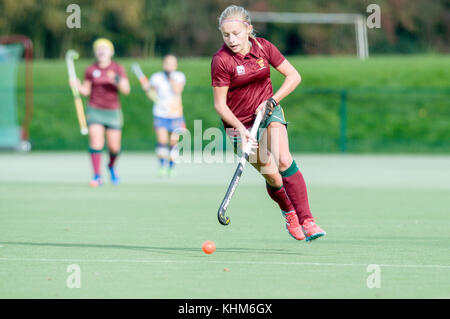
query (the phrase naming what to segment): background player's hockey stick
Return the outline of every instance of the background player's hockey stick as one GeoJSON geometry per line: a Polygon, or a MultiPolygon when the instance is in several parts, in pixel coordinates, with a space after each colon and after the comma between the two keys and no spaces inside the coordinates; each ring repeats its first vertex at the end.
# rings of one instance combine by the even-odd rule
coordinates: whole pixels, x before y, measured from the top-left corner
{"type": "MultiPolygon", "coordinates": [[[[225,196],[219,208],[218,213],[218,218],[219,222],[223,225],[228,225],[230,222],[230,218],[225,215],[227,209],[233,195],[239,182],[241,176],[243,172],[244,167],[249,157],[251,151],[252,143],[249,139],[243,149],[243,153],[241,157],[238,165],[231,181],[229,185],[225,196]]],[[[262,110],[260,110],[257,115],[253,125],[250,132],[250,137],[256,138],[257,132],[263,117],[262,110]]]]}
{"type": "MultiPolygon", "coordinates": [[[[81,133],[83,135],[88,135],[88,129],[85,116],[82,100],[77,87],[73,87],[72,90],[73,95],[78,119],[81,133]]],[[[75,71],[74,60],[79,58],[79,54],[73,50],[67,50],[65,58],[68,70],[69,78],[71,81],[76,80],[76,73],[75,71]]]]}
{"type": "MultiPolygon", "coordinates": [[[[142,85],[144,85],[148,83],[148,79],[144,74],[139,64],[137,63],[133,63],[132,66],[132,70],[142,85]]],[[[145,92],[149,98],[150,99],[155,102],[157,101],[157,97],[156,92],[153,91],[155,90],[149,90],[145,92]]]]}

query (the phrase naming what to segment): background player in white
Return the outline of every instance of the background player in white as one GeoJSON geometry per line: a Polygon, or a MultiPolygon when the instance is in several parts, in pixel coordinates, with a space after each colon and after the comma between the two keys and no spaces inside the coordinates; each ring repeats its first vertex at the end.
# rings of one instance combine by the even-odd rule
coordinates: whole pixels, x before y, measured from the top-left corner
{"type": "Polygon", "coordinates": [[[147,84],[143,84],[144,91],[152,90],[156,93],[156,98],[153,108],[154,127],[157,138],[157,144],[156,151],[160,165],[158,172],[160,176],[175,176],[175,163],[178,153],[178,148],[179,134],[186,128],[183,115],[182,94],[186,80],[185,76],[182,72],[177,71],[178,65],[176,56],[170,54],[163,57],[163,71],[152,74],[147,84]]]}

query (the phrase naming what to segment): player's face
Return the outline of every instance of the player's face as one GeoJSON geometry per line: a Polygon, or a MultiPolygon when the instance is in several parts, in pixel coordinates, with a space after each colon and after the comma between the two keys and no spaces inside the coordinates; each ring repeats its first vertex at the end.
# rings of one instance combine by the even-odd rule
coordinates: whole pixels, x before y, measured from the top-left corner
{"type": "Polygon", "coordinates": [[[238,21],[230,21],[222,24],[221,30],[224,42],[230,50],[234,53],[239,53],[237,52],[243,53],[248,47],[249,36],[252,30],[252,26],[247,26],[243,23],[238,21]]]}
{"type": "Polygon", "coordinates": [[[163,61],[163,67],[164,71],[171,72],[177,71],[176,70],[178,66],[176,57],[172,56],[167,56],[163,61]]]}
{"type": "Polygon", "coordinates": [[[112,59],[113,53],[110,47],[106,45],[100,45],[96,47],[95,51],[95,55],[96,59],[100,62],[106,62],[112,59]]]}

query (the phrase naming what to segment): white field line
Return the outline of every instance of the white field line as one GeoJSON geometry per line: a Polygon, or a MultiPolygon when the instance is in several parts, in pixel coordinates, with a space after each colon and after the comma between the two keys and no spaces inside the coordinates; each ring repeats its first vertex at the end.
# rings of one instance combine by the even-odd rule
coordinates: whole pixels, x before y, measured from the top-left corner
{"type": "MultiPolygon", "coordinates": [[[[292,262],[248,261],[211,260],[159,260],[137,259],[68,259],[46,258],[26,258],[4,257],[0,257],[0,262],[53,262],[76,263],[147,263],[188,264],[233,264],[256,265],[294,265],[317,266],[346,267],[367,267],[370,263],[365,264],[359,263],[331,263],[309,262],[292,262]]],[[[396,268],[433,268],[450,269],[450,265],[433,265],[393,264],[376,264],[381,267],[396,268]]]]}

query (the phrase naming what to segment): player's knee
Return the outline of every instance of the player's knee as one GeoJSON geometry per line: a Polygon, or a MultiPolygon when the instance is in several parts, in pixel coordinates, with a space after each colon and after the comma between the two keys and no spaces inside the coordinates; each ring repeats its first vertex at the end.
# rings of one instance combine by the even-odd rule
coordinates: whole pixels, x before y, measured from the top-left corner
{"type": "Polygon", "coordinates": [[[268,162],[260,162],[259,166],[259,170],[261,174],[266,175],[272,176],[273,175],[277,175],[279,172],[277,166],[271,157],[269,157],[267,161],[268,162]]]}
{"type": "Polygon", "coordinates": [[[293,160],[291,154],[289,153],[285,153],[287,154],[280,154],[279,159],[279,171],[283,171],[289,168],[292,163],[293,160]]]}
{"type": "Polygon", "coordinates": [[[90,136],[89,145],[92,149],[103,149],[104,145],[105,145],[105,141],[102,135],[96,134],[94,136],[94,134],[90,136]]]}
{"type": "Polygon", "coordinates": [[[170,137],[169,139],[169,134],[167,130],[168,129],[160,128],[156,130],[157,139],[157,143],[163,145],[165,145],[169,143],[170,137]]]}
{"type": "Polygon", "coordinates": [[[178,143],[180,138],[180,136],[177,132],[173,132],[170,136],[170,143],[172,146],[178,143]]]}
{"type": "Polygon", "coordinates": [[[103,141],[91,141],[89,144],[89,146],[91,149],[100,150],[104,148],[104,144],[103,141]]]}
{"type": "Polygon", "coordinates": [[[158,144],[156,148],[156,153],[158,157],[164,158],[168,158],[169,156],[169,148],[167,144],[158,144]]]}
{"type": "Polygon", "coordinates": [[[109,146],[108,149],[110,153],[116,154],[120,153],[121,149],[120,145],[116,145],[112,146],[109,146]]]}
{"type": "Polygon", "coordinates": [[[170,146],[169,153],[170,159],[174,161],[178,160],[179,154],[179,149],[177,144],[170,146]]]}
{"type": "Polygon", "coordinates": [[[282,178],[280,174],[279,173],[275,173],[275,174],[266,175],[265,178],[268,184],[274,187],[281,187],[283,184],[282,178]]]}

